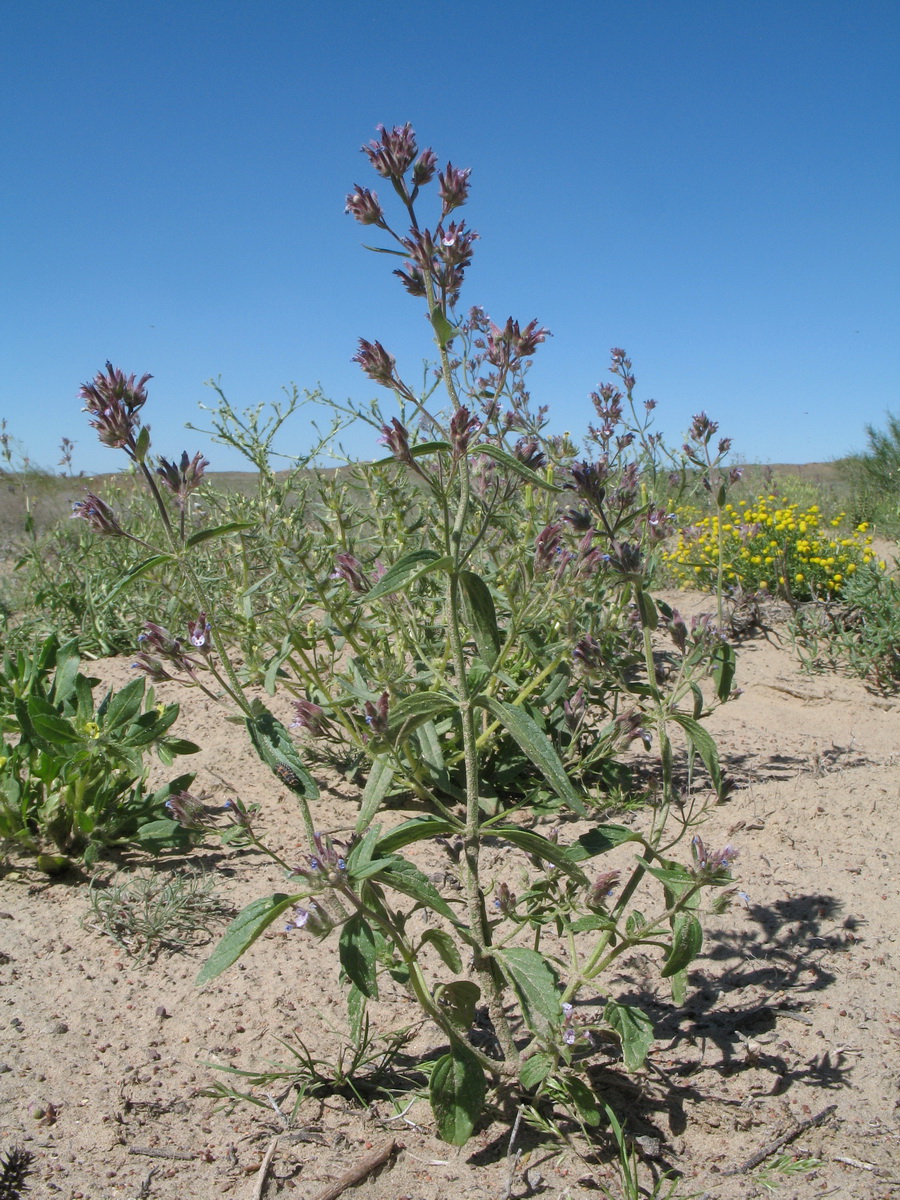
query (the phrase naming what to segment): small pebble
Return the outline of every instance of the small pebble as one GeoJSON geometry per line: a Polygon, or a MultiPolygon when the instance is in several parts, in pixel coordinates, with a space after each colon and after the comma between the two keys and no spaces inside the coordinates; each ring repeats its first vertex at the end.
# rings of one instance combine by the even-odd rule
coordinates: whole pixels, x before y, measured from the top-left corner
{"type": "Polygon", "coordinates": [[[48,1032],[52,1034],[66,1034],[69,1030],[69,1026],[64,1022],[58,1021],[51,1024],[48,1029],[48,1032]]]}

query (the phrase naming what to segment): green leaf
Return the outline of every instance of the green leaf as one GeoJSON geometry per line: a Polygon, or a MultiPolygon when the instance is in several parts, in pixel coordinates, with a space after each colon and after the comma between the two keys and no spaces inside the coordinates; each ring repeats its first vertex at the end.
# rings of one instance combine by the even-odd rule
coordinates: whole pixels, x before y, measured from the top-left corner
{"type": "Polygon", "coordinates": [[[699,954],[703,942],[702,928],[696,916],[687,912],[678,912],[673,919],[672,942],[670,949],[661,971],[662,978],[668,978],[684,970],[699,954]]]}
{"type": "MultiPolygon", "coordinates": [[[[449,451],[451,447],[449,443],[442,441],[435,441],[431,442],[423,443],[410,447],[410,453],[413,458],[416,458],[449,451]]],[[[383,459],[373,462],[370,466],[377,467],[386,466],[396,464],[397,459],[392,455],[383,459]]]]}
{"type": "Polygon", "coordinates": [[[687,869],[677,864],[673,864],[659,867],[649,864],[642,858],[637,860],[647,872],[669,887],[674,888],[677,895],[687,887],[695,885],[696,881],[687,869]]]}
{"type": "Polygon", "coordinates": [[[673,974],[670,978],[670,985],[673,1002],[676,1006],[680,1007],[684,1005],[686,997],[688,980],[687,979],[687,970],[683,970],[673,974]]]}
{"type": "Polygon", "coordinates": [[[186,547],[191,548],[213,539],[223,537],[237,532],[241,532],[255,527],[256,522],[240,521],[234,521],[216,527],[199,530],[190,536],[186,541],[186,547]]]}
{"type": "Polygon", "coordinates": [[[462,960],[459,949],[450,934],[444,930],[431,928],[426,931],[421,940],[421,945],[432,944],[447,967],[456,974],[462,971],[462,960]]]}
{"type": "Polygon", "coordinates": [[[532,762],[536,766],[558,797],[578,814],[585,818],[588,814],[567,775],[563,764],[551,743],[534,720],[520,708],[490,696],[480,696],[477,702],[489,710],[504,726],[532,762]]]}
{"type": "Polygon", "coordinates": [[[339,955],[342,968],[352,983],[366,996],[371,999],[377,999],[378,993],[376,965],[377,961],[375,938],[371,926],[358,912],[348,920],[342,927],[339,943],[339,955]]]}
{"type": "Polygon", "coordinates": [[[568,850],[570,861],[581,862],[607,852],[628,841],[640,840],[640,835],[630,828],[609,824],[595,827],[582,834],[568,850]]]}
{"type": "Polygon", "coordinates": [[[457,923],[456,914],[429,880],[416,866],[397,855],[392,858],[390,868],[380,871],[377,877],[379,881],[412,898],[422,905],[457,923]]]}
{"type": "Polygon", "coordinates": [[[549,482],[542,476],[526,466],[507,451],[491,443],[480,442],[470,446],[469,453],[487,456],[502,464],[522,478],[535,486],[554,492],[560,492],[564,490],[561,485],[549,482]]]}
{"type": "Polygon", "coordinates": [[[319,795],[318,787],[306,769],[287,730],[259,700],[254,700],[252,706],[254,716],[245,718],[245,726],[260,759],[268,765],[286,787],[308,799],[317,799],[319,795]]]}
{"type": "Polygon", "coordinates": [[[554,1068],[554,1060],[550,1055],[539,1053],[534,1055],[523,1064],[519,1074],[519,1081],[525,1089],[531,1091],[538,1087],[547,1077],[554,1068]]]}
{"type": "Polygon", "coordinates": [[[406,588],[414,581],[429,573],[452,566],[453,560],[448,556],[441,556],[431,549],[419,549],[403,556],[387,570],[385,574],[369,591],[366,598],[372,600],[386,596],[406,588]]]}
{"type": "Polygon", "coordinates": [[[734,647],[728,643],[722,642],[715,647],[712,654],[713,666],[713,677],[716,684],[716,691],[718,699],[722,702],[727,701],[732,691],[736,666],[736,657],[734,647]]]}
{"type": "Polygon", "coordinates": [[[387,736],[392,742],[395,738],[401,741],[419,726],[440,715],[453,711],[458,706],[450,697],[438,692],[427,691],[414,693],[401,699],[390,707],[387,736]]]}
{"type": "Polygon", "coordinates": [[[404,822],[382,838],[378,843],[375,852],[380,855],[392,854],[410,844],[440,836],[446,837],[462,831],[462,826],[457,826],[446,820],[432,817],[417,817],[404,822]]]}
{"type": "Polygon", "coordinates": [[[624,1062],[629,1071],[637,1070],[642,1066],[654,1039],[653,1023],[649,1016],[638,1008],[611,1001],[605,1007],[604,1018],[619,1038],[622,1046],[624,1062]]]}
{"type": "Polygon", "coordinates": [[[474,983],[467,980],[456,980],[436,987],[435,997],[438,1004],[455,1027],[463,1031],[468,1030],[474,1022],[477,1005],[481,995],[481,989],[474,983]]]}
{"type": "Polygon", "coordinates": [[[150,446],[150,426],[142,426],[135,443],[134,457],[136,462],[143,464],[150,446]]]}
{"type": "Polygon", "coordinates": [[[646,593],[640,585],[635,584],[635,597],[641,621],[642,626],[651,631],[656,630],[658,623],[658,612],[652,597],[646,593]]]}
{"type": "Polygon", "coordinates": [[[360,805],[360,809],[355,828],[355,833],[362,833],[368,828],[390,790],[394,775],[394,768],[388,758],[380,756],[373,760],[360,805]]]}
{"type": "Polygon", "coordinates": [[[136,836],[141,848],[155,855],[172,848],[185,849],[190,845],[192,839],[190,831],[185,828],[178,822],[170,818],[162,818],[158,820],[145,823],[138,828],[136,836]]]}
{"type": "Polygon", "coordinates": [[[575,1076],[570,1076],[565,1079],[565,1087],[570,1097],[578,1116],[583,1124],[595,1127],[601,1123],[602,1114],[595,1094],[588,1084],[582,1078],[575,1076]]]}
{"type": "Polygon", "coordinates": [[[528,948],[511,947],[496,950],[493,954],[515,989],[521,1003],[524,1017],[530,1029],[537,1033],[547,1033],[559,1024],[562,1013],[556,973],[544,956],[537,951],[528,948]]]}
{"type": "Polygon", "coordinates": [[[82,742],[82,736],[76,730],[71,722],[59,716],[49,703],[41,698],[32,696],[27,703],[28,713],[33,730],[42,741],[52,747],[51,752],[58,752],[60,745],[82,742]]]}
{"type": "Polygon", "coordinates": [[[587,884],[588,880],[584,873],[573,863],[571,851],[532,831],[513,826],[504,826],[492,825],[484,832],[489,832],[491,836],[502,838],[530,854],[552,864],[581,884],[587,884]]]}
{"type": "Polygon", "coordinates": [[[146,683],[145,679],[141,677],[134,679],[116,693],[111,694],[104,721],[104,729],[111,732],[129,723],[139,714],[144,696],[146,683]]]}
{"type": "Polygon", "coordinates": [[[258,898],[245,908],[231,923],[210,957],[199,972],[196,982],[200,985],[213,979],[234,963],[280,914],[302,898],[302,893],[290,895],[279,893],[270,896],[258,898]]]}
{"type": "Polygon", "coordinates": [[[432,326],[435,332],[437,345],[442,349],[446,348],[458,334],[458,329],[449,322],[439,305],[436,305],[432,310],[430,316],[432,326]]]}
{"type": "Polygon", "coordinates": [[[723,783],[717,750],[714,740],[707,730],[693,718],[682,712],[673,712],[672,717],[684,730],[690,744],[699,755],[709,773],[717,795],[721,796],[723,783]]]}
{"type": "Polygon", "coordinates": [[[480,576],[473,572],[465,570],[459,573],[459,580],[466,604],[466,612],[480,656],[489,667],[493,666],[500,652],[501,643],[494,602],[489,587],[480,576]]]}
{"type": "Polygon", "coordinates": [[[167,554],[157,554],[142,561],[124,575],[110,590],[104,598],[104,602],[107,606],[115,597],[122,590],[138,579],[160,566],[169,565],[175,562],[174,556],[167,554]]]}
{"type": "Polygon", "coordinates": [[[483,1069],[473,1054],[462,1046],[455,1044],[450,1052],[439,1059],[432,1070],[430,1082],[430,1100],[439,1133],[443,1140],[453,1145],[462,1146],[467,1142],[483,1109],[486,1093],[486,1082],[483,1069]]]}

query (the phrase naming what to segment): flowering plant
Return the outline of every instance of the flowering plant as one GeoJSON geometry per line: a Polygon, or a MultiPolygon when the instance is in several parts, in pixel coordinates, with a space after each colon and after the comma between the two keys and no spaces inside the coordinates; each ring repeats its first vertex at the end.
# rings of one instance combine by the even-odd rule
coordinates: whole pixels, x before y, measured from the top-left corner
{"type": "MultiPolygon", "coordinates": [[[[237,706],[258,756],[298,799],[307,845],[303,859],[286,867],[285,889],[255,901],[237,917],[199,975],[204,983],[228,968],[279,918],[294,936],[334,937],[352,1021],[389,985],[406,989],[449,1047],[430,1067],[430,1095],[438,1130],[450,1143],[465,1143],[482,1111],[490,1081],[517,1089],[527,1107],[562,1096],[586,1124],[599,1120],[585,1065],[601,1039],[618,1043],[627,1069],[641,1066],[653,1041],[652,1022],[640,1006],[619,1000],[601,980],[612,965],[638,945],[655,951],[678,1004],[685,998],[688,968],[701,949],[700,901],[705,888],[728,889],[733,851],[708,852],[696,836],[689,857],[675,848],[729,788],[703,720],[698,679],[711,673],[717,701],[731,695],[734,654],[709,622],[689,636],[678,615],[651,594],[653,564],[671,524],[647,462],[655,447],[644,423],[629,427],[635,377],[625,351],[613,351],[613,372],[627,390],[604,384],[594,402],[603,424],[592,436],[598,458],[579,462],[570,440],[546,435],[546,410],[533,410],[525,384],[530,359],[550,334],[535,321],[495,324],[480,307],[460,312],[460,297],[477,236],[455,213],[468,201],[470,172],[439,163],[408,125],[380,132],[362,151],[398,201],[404,223],[397,229],[374,191],[357,185],[346,200],[349,214],[388,237],[402,287],[424,303],[439,361],[420,391],[410,385],[380,341],[360,340],[355,359],[370,380],[393,394],[400,414],[386,419],[377,404],[357,414],[376,426],[390,455],[354,472],[350,483],[323,481],[312,512],[325,537],[294,518],[272,538],[265,519],[253,525],[254,537],[268,547],[270,576],[291,575],[292,607],[276,611],[283,635],[266,662],[266,681],[294,691],[296,722],[309,746],[351,747],[368,775],[351,829],[327,832],[316,821],[317,784],[291,733],[257,700],[249,701],[191,560],[191,548],[204,539],[245,535],[249,522],[232,522],[192,535],[167,518],[168,543],[134,570],[181,572],[199,612],[184,640],[149,622],[138,664],[154,678],[172,677],[217,691],[237,706]],[[650,749],[645,829],[597,821],[609,782],[601,770],[633,743],[650,749]],[[425,855],[445,858],[453,883],[442,890],[422,868],[425,855]],[[423,812],[393,826],[383,809],[412,795],[423,812]],[[419,199],[436,180],[437,219],[429,228],[420,220],[419,199]],[[671,641],[678,664],[668,683],[659,668],[662,638],[671,641]],[[503,846],[505,879],[486,869],[486,847],[503,846]],[[476,1015],[490,1030],[489,1045],[474,1038],[476,1015]]],[[[137,385],[109,367],[108,382],[84,389],[96,425],[137,463],[161,505],[166,502],[147,463],[150,437],[137,427],[137,385]]],[[[179,469],[161,460],[158,474],[176,499],[202,469],[185,455],[179,469]]],[[[81,514],[109,536],[129,536],[115,517],[93,504],[81,514]]],[[[172,813],[196,822],[198,807],[181,794],[172,813]]],[[[264,847],[249,812],[239,822],[255,845],[264,847]]]]}

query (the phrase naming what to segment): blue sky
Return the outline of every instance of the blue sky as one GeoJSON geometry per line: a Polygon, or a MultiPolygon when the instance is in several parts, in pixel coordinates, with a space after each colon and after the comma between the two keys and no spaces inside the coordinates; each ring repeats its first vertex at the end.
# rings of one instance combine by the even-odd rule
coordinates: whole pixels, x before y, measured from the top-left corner
{"type": "MultiPolygon", "coordinates": [[[[676,440],[699,409],[711,413],[745,459],[765,462],[826,460],[865,445],[864,425],[900,408],[900,120],[900,5],[894,0],[641,0],[431,4],[424,0],[306,2],[31,0],[5,6],[0,21],[0,162],[0,415],[37,464],[55,466],[61,435],[76,440],[75,467],[89,471],[118,469],[120,456],[97,445],[77,399],[78,386],[110,360],[130,372],[154,374],[147,414],[158,454],[204,449],[217,469],[239,469],[243,460],[183,429],[213,397],[203,382],[215,376],[237,409],[277,399],[289,383],[362,402],[376,390],[350,361],[360,336],[383,341],[412,380],[432,348],[421,308],[390,274],[391,261],[360,248],[368,233],[342,211],[353,182],[386,190],[358,150],[379,124],[413,123],[421,144],[473,172],[466,220],[481,233],[462,299],[503,320],[536,318],[555,333],[534,360],[532,395],[550,406],[555,430],[582,431],[593,415],[587,395],[606,374],[609,347],[624,346],[633,357],[640,398],[656,398],[659,429],[676,440]]],[[[309,442],[309,413],[289,426],[280,448],[300,452],[309,442]]],[[[361,457],[381,452],[365,428],[344,440],[361,457]]]]}

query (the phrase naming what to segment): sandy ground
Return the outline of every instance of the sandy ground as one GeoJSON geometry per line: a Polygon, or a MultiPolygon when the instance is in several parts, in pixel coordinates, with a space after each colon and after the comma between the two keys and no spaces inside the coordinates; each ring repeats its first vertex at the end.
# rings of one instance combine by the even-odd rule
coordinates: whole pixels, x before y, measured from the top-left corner
{"type": "MultiPolygon", "coordinates": [[[[683,1175],[678,1196],[811,1198],[829,1195],[865,1200],[900,1195],[900,963],[897,865],[900,848],[899,702],[875,698],[858,682],[831,675],[805,677],[777,637],[756,635],[739,648],[740,699],[720,710],[709,724],[739,790],[702,831],[707,844],[738,847],[737,873],[747,898],[707,924],[703,956],[694,964],[686,1007],[676,1012],[647,958],[635,954],[609,983],[612,994],[648,1005],[658,1033],[647,1070],[628,1077],[611,1052],[598,1054],[596,1079],[638,1140],[644,1182],[670,1168],[683,1175]],[[831,1108],[778,1153],[821,1164],[795,1175],[772,1169],[775,1153],[759,1168],[731,1174],[757,1151],[831,1108]]],[[[259,1104],[228,1105],[208,1094],[217,1082],[251,1090],[246,1081],[217,1070],[290,1062],[297,1035],[324,1057],[345,1027],[333,939],[321,944],[275,925],[232,970],[201,990],[193,982],[209,946],[141,965],[84,923],[88,910],[84,883],[46,883],[24,874],[0,881],[0,1149],[21,1144],[35,1155],[29,1197],[86,1200],[291,1197],[319,1200],[344,1173],[395,1139],[395,1155],[347,1195],[363,1200],[441,1200],[449,1196],[506,1200],[534,1195],[561,1200],[620,1193],[609,1158],[589,1160],[520,1128],[512,1157],[508,1154],[514,1112],[494,1111],[463,1150],[436,1139],[426,1101],[417,1099],[399,1118],[385,1099],[365,1109],[339,1096],[301,1100],[281,1080],[253,1090],[259,1104]],[[261,1190],[260,1167],[277,1134],[261,1190]]],[[[170,690],[184,708],[175,730],[202,745],[197,786],[220,803],[233,794],[264,804],[260,828],[289,857],[299,851],[297,810],[216,706],[194,692],[170,690]]],[[[235,909],[281,886],[280,872],[258,853],[210,850],[194,855],[196,863],[215,874],[217,892],[235,909]]],[[[346,828],[355,818],[356,791],[326,770],[316,819],[324,829],[346,828]]],[[[416,1013],[399,987],[375,1007],[389,1029],[415,1024],[416,1013]]],[[[117,686],[130,676],[126,661],[98,663],[96,673],[117,686]]],[[[435,1034],[420,1028],[410,1049],[434,1049],[435,1034]]],[[[273,707],[286,719],[288,702],[276,699],[273,707]]]]}

